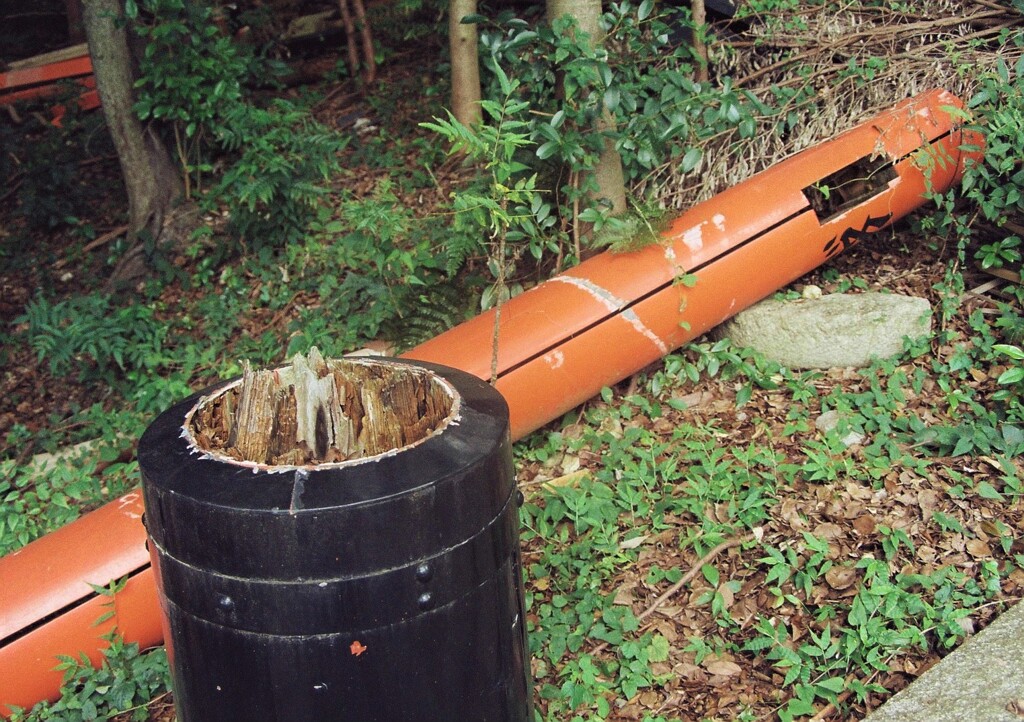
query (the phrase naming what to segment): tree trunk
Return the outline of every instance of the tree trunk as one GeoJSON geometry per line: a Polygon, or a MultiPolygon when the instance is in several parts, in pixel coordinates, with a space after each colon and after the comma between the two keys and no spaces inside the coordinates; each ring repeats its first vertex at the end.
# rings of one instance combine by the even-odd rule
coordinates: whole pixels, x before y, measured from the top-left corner
{"type": "MultiPolygon", "coordinates": [[[[154,243],[159,242],[166,216],[181,192],[181,179],[166,147],[151,128],[144,128],[133,110],[135,74],[120,0],[85,0],[83,19],[104,116],[116,150],[125,182],[129,203],[128,233],[130,246],[138,246],[139,239],[154,243]]],[[[132,248],[115,268],[112,281],[122,281],[138,275],[145,269],[141,248],[132,248]]]]}
{"type": "MultiPolygon", "coordinates": [[[[620,156],[614,146],[614,140],[604,136],[603,147],[598,163],[593,170],[593,176],[598,188],[591,200],[609,203],[613,215],[622,213],[627,209],[624,176],[620,156]]],[[[592,46],[596,47],[604,40],[600,26],[601,0],[547,0],[547,14],[549,22],[566,15],[572,16],[575,20],[578,29],[589,36],[592,46]]],[[[602,106],[602,112],[595,124],[595,130],[602,133],[614,129],[614,120],[610,112],[602,106]]]]}
{"type": "Polygon", "coordinates": [[[478,34],[476,24],[461,24],[462,18],[477,13],[477,0],[451,0],[449,12],[449,38],[450,44],[452,93],[451,102],[452,112],[456,119],[464,125],[471,126],[479,122],[482,116],[480,107],[481,91],[478,50],[478,34]]]}
{"type": "Polygon", "coordinates": [[[706,13],[705,0],[691,0],[691,4],[693,28],[693,44],[694,52],[698,58],[697,78],[698,82],[705,83],[709,81],[709,60],[707,47],[704,38],[706,19],[706,13]]]}
{"type": "Polygon", "coordinates": [[[359,67],[358,51],[355,24],[352,17],[352,12],[349,4],[349,0],[339,0],[339,7],[345,30],[346,38],[346,49],[350,74],[354,81],[358,79],[359,67]]]}
{"type": "Polygon", "coordinates": [[[376,77],[376,63],[371,30],[364,7],[363,0],[352,0],[358,29],[361,37],[364,60],[363,80],[368,85],[373,83],[376,77]]]}

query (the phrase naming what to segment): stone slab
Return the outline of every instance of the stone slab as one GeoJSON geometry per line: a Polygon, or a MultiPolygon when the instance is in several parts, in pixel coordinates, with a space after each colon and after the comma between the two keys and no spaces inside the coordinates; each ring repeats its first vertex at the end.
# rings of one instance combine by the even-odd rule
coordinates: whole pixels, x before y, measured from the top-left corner
{"type": "Polygon", "coordinates": [[[929,334],[931,327],[931,307],[926,299],[895,294],[871,292],[860,294],[834,294],[795,300],[765,300],[742,312],[716,329],[715,336],[730,338],[735,345],[756,349],[768,358],[790,368],[809,368],[860,367],[868,365],[873,357],[888,358],[903,352],[904,337],[919,338],[929,334]]]}
{"type": "Polygon", "coordinates": [[[1024,604],[1017,604],[975,636],[971,638],[866,718],[863,722],[1022,722],[1024,717],[1014,709],[1024,710],[1024,604]]]}

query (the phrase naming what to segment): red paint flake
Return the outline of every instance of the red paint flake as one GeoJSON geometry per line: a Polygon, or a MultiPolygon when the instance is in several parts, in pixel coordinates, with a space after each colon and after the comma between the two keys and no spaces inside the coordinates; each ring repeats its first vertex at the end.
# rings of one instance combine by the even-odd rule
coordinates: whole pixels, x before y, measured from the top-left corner
{"type": "Polygon", "coordinates": [[[363,645],[359,640],[354,640],[350,646],[350,651],[352,655],[356,656],[360,655],[367,650],[367,647],[363,645]]]}

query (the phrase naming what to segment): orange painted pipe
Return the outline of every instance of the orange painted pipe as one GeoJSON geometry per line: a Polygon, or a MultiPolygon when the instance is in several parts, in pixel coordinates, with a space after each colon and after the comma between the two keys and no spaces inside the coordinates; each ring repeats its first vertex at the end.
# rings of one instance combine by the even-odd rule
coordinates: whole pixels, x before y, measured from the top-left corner
{"type": "MultiPolygon", "coordinates": [[[[87,54],[79,57],[29,68],[17,69],[0,74],[0,105],[11,104],[18,101],[41,98],[56,94],[60,90],[59,81],[66,80],[75,80],[83,89],[76,102],[80,110],[91,110],[100,106],[100,100],[96,87],[90,56],[87,54]]],[[[54,117],[53,124],[59,127],[66,112],[64,106],[58,105],[53,108],[54,117]]]]}
{"type": "MultiPolygon", "coordinates": [[[[932,188],[944,190],[960,177],[962,137],[945,107],[962,105],[956,97],[944,91],[933,91],[914,98],[828,142],[798,154],[680,215],[662,235],[662,242],[633,253],[599,255],[511,300],[502,307],[497,358],[497,386],[510,404],[512,437],[521,437],[595,395],[601,387],[616,383],[818,266],[868,234],[878,231],[922,204],[927,182],[918,162],[930,164],[932,188]],[[830,217],[819,219],[804,191],[859,161],[888,165],[874,175],[894,177],[869,197],[830,217]],[[677,281],[686,273],[696,280],[692,288],[677,281]]],[[[495,311],[490,311],[423,344],[406,354],[408,358],[441,362],[488,379],[491,371],[495,311]]]]}
{"type": "MultiPolygon", "coordinates": [[[[959,148],[966,140],[945,108],[962,104],[949,93],[934,90],[903,103],[831,141],[798,154],[679,216],[663,234],[662,242],[632,253],[599,255],[507,302],[502,309],[498,341],[497,386],[509,403],[513,438],[521,437],[592,397],[604,386],[620,381],[921,205],[927,186],[942,191],[958,180],[965,156],[959,148]],[[804,192],[813,187],[858,182],[835,175],[859,162],[869,163],[864,175],[881,178],[866,195],[824,219],[818,217],[804,192]],[[931,168],[929,180],[920,168],[923,162],[931,168]],[[685,274],[693,286],[678,282],[685,274]]],[[[9,705],[28,706],[58,693],[59,675],[51,671],[57,654],[98,653],[102,630],[88,626],[108,599],[93,595],[84,581],[101,585],[130,574],[129,583],[115,596],[119,630],[146,648],[162,640],[159,605],[145,547],[140,498],[129,495],[0,560],[0,714],[9,713],[9,705]]],[[[404,357],[455,366],[483,378],[490,377],[495,314],[492,310],[413,349],[404,357]]]]}
{"type": "Polygon", "coordinates": [[[10,90],[35,86],[46,86],[67,79],[76,78],[92,74],[93,70],[89,54],[74,58],[32,67],[13,70],[0,74],[0,93],[10,90]]]}

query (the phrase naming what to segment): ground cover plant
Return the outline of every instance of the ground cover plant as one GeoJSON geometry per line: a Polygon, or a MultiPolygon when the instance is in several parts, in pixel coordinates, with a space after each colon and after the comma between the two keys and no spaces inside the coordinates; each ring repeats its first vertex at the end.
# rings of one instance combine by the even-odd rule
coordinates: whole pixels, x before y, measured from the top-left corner
{"type": "MultiPolygon", "coordinates": [[[[1013,281],[993,285],[981,267],[1012,277],[1020,267],[1022,80],[1019,3],[963,9],[939,0],[912,9],[895,2],[868,2],[829,13],[827,2],[745,2],[730,40],[711,41],[714,80],[694,82],[697,56],[671,33],[687,16],[655,12],[653,3],[617,4],[608,12],[608,55],[597,55],[495,7],[481,23],[491,125],[478,133],[445,119],[443,72],[443,39],[432,31],[433,4],[409,1],[383,9],[381,83],[363,94],[339,73],[315,87],[254,91],[241,76],[265,66],[209,34],[223,64],[193,70],[242,78],[219,91],[225,107],[169,99],[137,109],[144,115],[171,107],[199,230],[173,250],[147,249],[152,273],[116,294],[104,282],[119,261],[123,209],[114,157],[95,116],[71,117],[59,132],[30,116],[20,125],[2,126],[0,168],[13,179],[0,215],[3,400],[0,404],[0,553],[9,553],[138,484],[133,443],[152,416],[196,388],[238,372],[241,358],[268,365],[314,345],[334,356],[382,339],[400,350],[510,296],[592,250],[577,221],[589,222],[597,242],[616,241],[742,177],[933,80],[931,66],[969,100],[964,118],[988,137],[983,163],[969,169],[963,190],[935,197],[933,209],[800,280],[829,292],[898,291],[928,297],[937,313],[935,334],[896,358],[859,371],[793,372],[722,341],[699,340],[518,444],[530,643],[538,720],[846,719],[862,716],[1021,596],[1023,573],[1021,478],[1024,320],[1013,281]],[[636,200],[625,232],[581,198],[592,143],[588,121],[602,103],[621,114],[620,147],[636,200]],[[548,90],[568,64],[582,100],[559,115],[548,90]],[[414,60],[397,48],[405,32],[421,39],[414,60]],[[314,141],[321,150],[312,165],[299,157],[314,141]],[[900,49],[901,30],[914,37],[913,51],[900,49]],[[447,153],[462,138],[464,154],[447,153]]],[[[115,638],[102,671],[66,659],[67,694],[20,719],[172,719],[163,651],[138,649],[115,638]]],[[[144,11],[186,11],[180,2],[139,2],[144,11]]],[[[337,68],[340,51],[307,61],[316,68],[337,68]]],[[[188,17],[174,15],[173,31],[192,38],[188,17]]]]}

